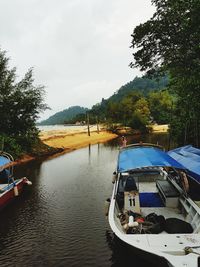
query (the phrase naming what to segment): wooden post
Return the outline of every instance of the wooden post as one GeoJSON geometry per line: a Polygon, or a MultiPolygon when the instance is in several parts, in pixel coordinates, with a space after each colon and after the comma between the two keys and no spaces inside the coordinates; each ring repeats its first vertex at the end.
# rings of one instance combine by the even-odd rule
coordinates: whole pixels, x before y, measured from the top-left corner
{"type": "Polygon", "coordinates": [[[171,146],[171,129],[172,119],[173,105],[173,100],[171,104],[170,117],[170,121],[169,132],[168,147],[168,152],[170,150],[171,146]]]}
{"type": "Polygon", "coordinates": [[[89,113],[87,113],[87,124],[88,132],[88,136],[90,136],[90,132],[89,119],[89,113]]]}
{"type": "Polygon", "coordinates": [[[99,134],[99,130],[98,117],[96,116],[97,129],[97,133],[99,134]]]}

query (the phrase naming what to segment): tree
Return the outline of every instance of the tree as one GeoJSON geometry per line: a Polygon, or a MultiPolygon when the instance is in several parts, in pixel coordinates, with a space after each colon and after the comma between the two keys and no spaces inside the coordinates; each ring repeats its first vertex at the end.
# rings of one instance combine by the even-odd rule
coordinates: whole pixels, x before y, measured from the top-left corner
{"type": "MultiPolygon", "coordinates": [[[[177,115],[180,123],[172,125],[171,128],[174,127],[174,134],[178,139],[180,144],[191,142],[197,145],[199,144],[200,119],[200,105],[199,101],[200,93],[200,18],[200,4],[199,0],[152,0],[152,2],[156,7],[156,11],[151,19],[135,28],[132,37],[132,46],[134,50],[133,57],[134,55],[135,62],[130,64],[133,67],[138,67],[149,74],[153,74],[159,70],[161,73],[167,71],[170,75],[170,87],[173,92],[177,94],[177,104],[179,105],[179,109],[185,109],[184,117],[180,120],[180,116],[183,116],[183,112],[177,115]],[[184,141],[178,133],[185,130],[185,120],[189,123],[190,127],[194,127],[195,131],[186,132],[184,141]]],[[[177,116],[175,112],[174,117],[177,116]]]]}
{"type": "Polygon", "coordinates": [[[24,150],[31,150],[31,143],[38,139],[38,131],[35,124],[40,112],[46,109],[47,105],[43,103],[44,91],[44,86],[34,86],[33,71],[31,68],[20,81],[16,83],[16,68],[9,69],[8,64],[9,60],[6,56],[5,51],[0,51],[0,119],[0,131],[1,135],[5,136],[9,136],[9,138],[13,138],[18,141],[19,144],[22,145],[24,150]]]}
{"type": "Polygon", "coordinates": [[[149,107],[151,112],[151,116],[152,116],[154,121],[161,124],[166,123],[170,123],[171,115],[173,104],[173,98],[171,94],[166,90],[161,90],[163,91],[159,91],[151,92],[148,97],[149,107]]]}

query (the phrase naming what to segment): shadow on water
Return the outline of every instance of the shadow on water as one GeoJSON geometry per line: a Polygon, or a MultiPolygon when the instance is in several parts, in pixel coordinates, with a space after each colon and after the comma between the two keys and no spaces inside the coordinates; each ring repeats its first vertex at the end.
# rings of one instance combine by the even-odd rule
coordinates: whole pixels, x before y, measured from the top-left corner
{"type": "Polygon", "coordinates": [[[123,266],[126,267],[130,267],[130,264],[132,264],[131,266],[149,267],[151,263],[153,267],[158,267],[163,266],[161,267],[166,267],[168,266],[166,262],[162,262],[162,266],[160,259],[156,258],[153,263],[150,260],[146,259],[144,255],[141,255],[135,251],[129,246],[125,244],[116,236],[110,230],[106,230],[106,240],[109,248],[112,252],[111,259],[110,259],[112,263],[111,266],[114,267],[119,267],[123,266]]]}
{"type": "Polygon", "coordinates": [[[116,167],[116,163],[120,141],[119,138],[103,144],[92,145],[52,159],[44,161],[36,161],[16,167],[15,176],[18,177],[26,176],[31,180],[33,184],[28,191],[23,194],[7,207],[0,214],[0,267],[15,266],[73,266],[110,266],[114,267],[135,265],[149,266],[144,259],[138,257],[127,249],[119,242],[115,239],[104,216],[104,200],[110,196],[112,191],[112,184],[111,182],[112,174],[116,167]]]}

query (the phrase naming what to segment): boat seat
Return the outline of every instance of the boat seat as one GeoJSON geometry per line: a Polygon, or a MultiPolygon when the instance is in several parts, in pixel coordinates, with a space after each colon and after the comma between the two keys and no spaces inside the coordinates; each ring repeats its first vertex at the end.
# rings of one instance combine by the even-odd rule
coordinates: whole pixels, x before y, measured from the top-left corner
{"type": "Polygon", "coordinates": [[[174,208],[178,206],[178,198],[180,195],[180,194],[171,183],[167,180],[157,180],[156,183],[156,185],[158,189],[158,191],[166,207],[172,207],[174,208]]]}
{"type": "Polygon", "coordinates": [[[128,177],[127,177],[125,185],[124,191],[130,192],[131,191],[138,191],[136,183],[134,177],[130,176],[128,177]]]}
{"type": "Polygon", "coordinates": [[[160,188],[166,197],[178,197],[179,195],[179,193],[175,188],[169,181],[165,180],[158,180],[156,183],[157,187],[160,188]]]}

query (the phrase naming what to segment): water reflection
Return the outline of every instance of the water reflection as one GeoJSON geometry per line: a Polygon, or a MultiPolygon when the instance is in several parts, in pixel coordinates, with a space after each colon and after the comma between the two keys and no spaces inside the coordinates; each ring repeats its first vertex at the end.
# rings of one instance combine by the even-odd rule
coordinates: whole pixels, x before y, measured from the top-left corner
{"type": "MultiPolygon", "coordinates": [[[[4,210],[0,214],[0,266],[6,266],[94,266],[129,266],[133,259],[133,254],[129,252],[113,238],[107,221],[104,216],[104,200],[111,195],[112,189],[112,174],[116,167],[116,162],[118,154],[119,140],[117,139],[105,144],[92,145],[86,148],[80,149],[51,160],[30,162],[15,169],[15,174],[17,177],[26,176],[31,180],[33,184],[29,191],[23,194],[4,210]]],[[[141,267],[145,264],[144,260],[138,259],[134,256],[134,263],[139,262],[141,267]]]]}

